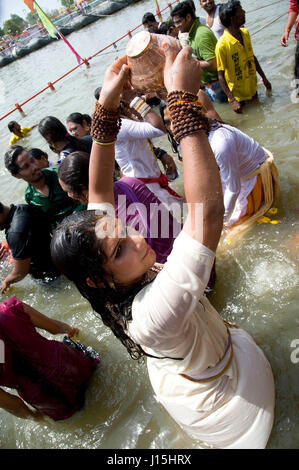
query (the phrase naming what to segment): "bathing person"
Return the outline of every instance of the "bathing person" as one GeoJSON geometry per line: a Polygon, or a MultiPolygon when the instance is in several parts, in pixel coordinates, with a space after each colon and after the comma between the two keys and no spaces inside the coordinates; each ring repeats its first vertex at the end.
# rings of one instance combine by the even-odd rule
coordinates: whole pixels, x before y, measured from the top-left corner
{"type": "Polygon", "coordinates": [[[160,32],[159,31],[159,27],[160,23],[157,22],[153,13],[149,12],[148,12],[144,14],[142,18],[142,23],[145,30],[149,30],[151,27],[151,32],[156,33],[160,32]]]}
{"type": "Polygon", "coordinates": [[[110,215],[114,202],[113,192],[114,144],[119,125],[119,110],[120,94],[129,74],[125,56],[117,60],[107,69],[100,98],[93,117],[92,134],[95,140],[91,153],[89,183],[89,207],[98,211],[89,210],[67,218],[54,233],[51,246],[53,260],[66,276],[75,283],[82,294],[126,347],[132,358],[137,359],[146,355],[149,375],[156,396],[173,418],[190,436],[198,441],[198,447],[231,448],[265,448],[271,431],[274,414],[274,384],[271,368],[262,351],[245,331],[226,324],[203,294],[214,259],[223,224],[223,199],[219,171],[206,134],[210,124],[202,112],[196,96],[201,76],[200,64],[192,56],[192,48],[185,48],[173,59],[171,50],[165,45],[166,63],[164,76],[175,139],[180,142],[183,158],[185,193],[189,207],[188,216],[163,269],[155,265],[156,255],[139,234],[122,226],[119,220],[110,215]]]}
{"type": "Polygon", "coordinates": [[[215,49],[217,42],[217,40],[214,34],[209,27],[201,23],[192,6],[189,2],[185,1],[176,5],[171,12],[171,16],[176,27],[179,29],[180,33],[188,33],[188,43],[192,48],[199,62],[202,69],[202,82],[205,86],[205,90],[211,100],[218,103],[222,103],[227,101],[226,96],[221,87],[218,79],[216,58],[215,49]]]}
{"type": "Polygon", "coordinates": [[[8,128],[12,134],[9,143],[10,146],[15,144],[20,140],[27,136],[37,125],[33,125],[35,126],[21,128],[20,124],[15,121],[11,121],[8,125],[8,128]]]}
{"type": "Polygon", "coordinates": [[[92,140],[90,136],[86,135],[80,138],[72,137],[68,132],[66,128],[60,120],[52,116],[48,116],[40,121],[38,128],[39,132],[49,145],[53,151],[59,155],[59,159],[57,164],[60,164],[63,159],[70,153],[77,150],[81,150],[90,153],[92,140]]]}
{"type": "Polygon", "coordinates": [[[226,29],[216,45],[216,54],[218,75],[221,86],[233,108],[236,113],[241,113],[243,105],[247,102],[252,100],[257,94],[257,81],[256,72],[260,75],[263,81],[266,90],[271,91],[271,84],[266,77],[253,51],[250,35],[247,29],[243,27],[245,23],[245,13],[239,0],[231,0],[220,6],[220,20],[226,29]]]}
{"type": "Polygon", "coordinates": [[[206,11],[207,15],[205,19],[205,23],[213,32],[214,33],[217,40],[221,37],[223,33],[225,28],[222,24],[219,17],[219,13],[220,5],[218,4],[216,5],[214,0],[200,0],[200,4],[202,8],[206,11]]]}
{"type": "Polygon", "coordinates": [[[70,135],[78,139],[90,134],[91,118],[88,114],[82,114],[78,112],[76,112],[69,115],[66,120],[68,129],[70,135]]]}
{"type": "Polygon", "coordinates": [[[172,179],[177,175],[176,165],[172,157],[164,151],[157,152],[157,148],[153,144],[151,139],[163,136],[166,130],[161,118],[141,97],[134,97],[129,106],[125,100],[121,100],[121,127],[116,140],[115,149],[115,158],[124,176],[137,178],[144,182],[147,186],[164,205],[170,211],[172,204],[183,204],[183,198],[168,186],[168,177],[162,172],[157,160],[158,156],[166,171],[170,174],[172,179]]]}
{"type": "Polygon", "coordinates": [[[49,281],[58,277],[60,273],[52,263],[50,252],[50,228],[47,220],[39,210],[34,207],[23,204],[5,206],[0,201],[0,230],[5,230],[6,241],[5,252],[9,253],[13,269],[2,282],[1,295],[13,284],[19,282],[29,274],[35,279],[45,280],[49,281]]]}
{"type": "Polygon", "coordinates": [[[295,23],[297,22],[294,37],[297,42],[296,50],[295,55],[295,65],[294,72],[295,80],[297,80],[296,86],[299,93],[299,43],[298,39],[299,23],[299,4],[298,0],[289,0],[288,18],[284,32],[280,39],[282,47],[287,47],[288,43],[289,35],[295,23]]]}
{"type": "MultiPolygon", "coordinates": [[[[171,251],[173,244],[175,238],[181,230],[181,226],[172,215],[152,192],[148,188],[145,184],[136,178],[128,177],[124,177],[119,180],[114,182],[114,197],[116,213],[125,225],[138,228],[139,233],[143,233],[148,244],[152,247],[156,254],[158,262],[164,263],[171,251]],[[157,233],[153,230],[157,223],[157,233]]],[[[83,205],[87,205],[88,201],[89,173],[89,164],[90,158],[88,154],[79,151],[71,154],[66,157],[59,167],[58,172],[59,183],[64,190],[68,193],[69,197],[78,201],[83,205]]]]}
{"type": "MultiPolygon", "coordinates": [[[[264,149],[253,139],[246,134],[234,127],[215,120],[211,120],[208,134],[209,142],[214,153],[219,170],[222,184],[225,211],[224,218],[224,229],[230,229],[238,224],[238,232],[249,228],[270,209],[279,196],[280,188],[277,169],[274,163],[273,155],[264,149]]],[[[165,122],[171,136],[169,112],[168,107],[164,110],[165,122]]]]}
{"type": "Polygon", "coordinates": [[[75,209],[80,210],[77,203],[70,199],[62,189],[58,182],[57,169],[56,167],[42,169],[41,171],[35,158],[30,155],[27,150],[20,146],[12,146],[5,154],[5,166],[14,178],[21,179],[28,183],[25,193],[25,200],[28,204],[36,207],[45,214],[52,228],[56,226],[65,216],[71,214],[75,209]]]}
{"type": "Polygon", "coordinates": [[[41,421],[45,415],[56,421],[66,419],[70,417],[83,407],[85,391],[89,381],[98,363],[99,358],[92,358],[60,341],[49,340],[37,332],[36,328],[44,330],[54,335],[60,334],[75,335],[79,331],[65,323],[49,318],[26,304],[15,297],[0,303],[0,335],[1,343],[4,347],[4,363],[0,363],[0,385],[16,391],[18,395],[14,395],[0,388],[0,407],[19,418],[41,421]]]}

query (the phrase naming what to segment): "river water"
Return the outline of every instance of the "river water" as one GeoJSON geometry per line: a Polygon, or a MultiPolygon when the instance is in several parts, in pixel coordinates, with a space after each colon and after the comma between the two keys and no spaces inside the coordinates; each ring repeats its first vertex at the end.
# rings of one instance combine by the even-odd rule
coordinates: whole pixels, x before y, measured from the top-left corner
{"type": "MultiPolygon", "coordinates": [[[[211,301],[225,319],[239,325],[248,331],[267,355],[274,372],[276,387],[276,410],[274,427],[268,444],[269,449],[299,448],[299,351],[299,347],[298,285],[298,204],[297,198],[298,164],[298,116],[299,104],[295,102],[292,84],[295,42],[291,34],[288,48],[280,47],[280,38],[286,22],[288,1],[272,2],[268,0],[244,0],[242,4],[247,13],[247,27],[251,33],[254,51],[273,87],[272,97],[267,97],[263,88],[259,83],[259,101],[247,106],[243,115],[235,115],[229,105],[216,105],[216,109],[225,121],[238,127],[273,152],[280,176],[282,195],[277,205],[278,213],[270,218],[280,222],[257,225],[240,241],[222,246],[217,255],[217,284],[211,301]]],[[[56,423],[47,420],[42,424],[21,420],[0,410],[0,447],[9,449],[22,448],[53,449],[60,448],[145,449],[196,448],[196,442],[186,436],[156,401],[149,382],[145,365],[131,360],[123,347],[94,314],[89,306],[72,285],[63,278],[49,288],[27,279],[15,284],[3,298],[14,295],[51,317],[66,321],[81,329],[80,339],[100,352],[103,360],[91,381],[86,397],[86,408],[67,421],[56,423]]],[[[55,115],[63,121],[72,112],[92,113],[94,105],[93,91],[101,82],[105,68],[115,56],[123,54],[128,38],[117,44],[117,51],[112,48],[90,61],[91,68],[81,67],[57,84],[55,92],[48,90],[24,106],[27,116],[22,119],[17,111],[0,122],[0,143],[3,157],[9,141],[8,122],[12,119],[19,121],[23,127],[35,124],[46,115],[55,115]]],[[[4,96],[0,96],[0,117],[14,108],[17,102],[21,103],[76,65],[74,57],[60,40],[1,69],[0,76],[4,96]]],[[[82,57],[88,57],[139,24],[145,11],[154,11],[154,2],[145,0],[103,19],[69,36],[69,40],[82,57]]],[[[23,202],[25,183],[8,176],[1,157],[0,166],[1,183],[0,200],[6,204],[23,202]]],[[[48,150],[36,128],[23,144],[48,150]]],[[[170,150],[167,138],[159,139],[159,145],[170,150]]],[[[3,264],[0,270],[2,280],[10,268],[3,264]]],[[[174,186],[182,190],[182,177],[174,186]]],[[[166,1],[159,1],[161,10],[167,5],[166,1]]],[[[198,14],[202,13],[196,0],[198,14]]],[[[55,160],[53,153],[49,158],[55,160]]]]}

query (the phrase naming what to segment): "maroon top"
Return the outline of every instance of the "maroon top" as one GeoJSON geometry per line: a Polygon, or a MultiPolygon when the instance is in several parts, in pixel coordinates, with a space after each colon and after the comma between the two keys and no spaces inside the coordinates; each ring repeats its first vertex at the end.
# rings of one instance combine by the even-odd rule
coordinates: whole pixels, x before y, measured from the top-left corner
{"type": "Polygon", "coordinates": [[[165,263],[172,249],[175,237],[181,232],[182,224],[178,222],[150,189],[142,182],[139,179],[131,177],[123,177],[114,183],[114,196],[117,216],[126,226],[130,226],[134,228],[144,237],[151,248],[155,251],[157,262],[161,263],[165,263]],[[124,204],[120,196],[126,196],[124,204]]]}
{"type": "Polygon", "coordinates": [[[4,363],[0,363],[0,385],[17,390],[19,396],[36,409],[55,420],[66,419],[76,412],[84,403],[84,392],[88,381],[96,366],[98,361],[85,356],[80,352],[67,346],[61,342],[47,339],[36,331],[28,316],[25,312],[22,303],[14,296],[10,299],[0,303],[0,338],[4,343],[4,363]]]}

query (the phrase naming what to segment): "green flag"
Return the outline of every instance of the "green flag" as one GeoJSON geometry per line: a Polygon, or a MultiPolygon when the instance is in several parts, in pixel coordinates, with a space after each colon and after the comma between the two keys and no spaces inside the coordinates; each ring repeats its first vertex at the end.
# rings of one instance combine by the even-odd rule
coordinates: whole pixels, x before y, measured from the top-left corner
{"type": "Polygon", "coordinates": [[[56,35],[55,34],[55,27],[54,25],[48,17],[39,6],[35,0],[34,3],[34,4],[38,14],[45,28],[53,39],[58,39],[56,35]]]}

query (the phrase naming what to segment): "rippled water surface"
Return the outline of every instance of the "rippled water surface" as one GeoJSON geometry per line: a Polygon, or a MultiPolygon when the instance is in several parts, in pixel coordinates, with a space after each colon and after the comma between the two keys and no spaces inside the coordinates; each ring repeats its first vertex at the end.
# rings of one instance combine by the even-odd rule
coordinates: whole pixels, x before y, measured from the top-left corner
{"type": "MultiPolygon", "coordinates": [[[[244,0],[242,4],[247,12],[247,26],[252,36],[254,51],[273,87],[272,97],[266,97],[263,87],[259,83],[259,101],[248,106],[243,115],[235,115],[229,105],[216,105],[217,110],[224,120],[249,134],[273,153],[279,170],[282,192],[277,214],[270,217],[280,223],[256,225],[243,239],[233,243],[222,244],[217,255],[217,284],[211,301],[225,319],[241,326],[251,334],[264,351],[272,365],[276,384],[276,411],[274,427],[268,444],[268,448],[299,448],[299,362],[291,361],[292,341],[299,338],[298,295],[298,207],[298,119],[299,103],[292,101],[292,88],[295,42],[291,34],[288,48],[281,48],[279,39],[286,23],[288,1],[284,0],[269,7],[270,1],[244,0]]],[[[0,448],[103,448],[107,449],[134,448],[196,448],[196,443],[185,435],[155,400],[149,382],[145,365],[133,362],[123,347],[101,323],[73,286],[63,278],[50,287],[37,284],[28,277],[12,287],[4,298],[14,295],[50,316],[66,321],[81,329],[80,339],[101,352],[102,361],[91,382],[87,392],[85,409],[64,422],[54,423],[49,420],[42,424],[21,420],[0,410],[0,448]]],[[[57,84],[55,92],[47,91],[23,107],[28,116],[21,118],[18,112],[0,122],[0,144],[2,152],[0,163],[0,200],[5,203],[22,203],[25,184],[9,176],[3,165],[3,155],[9,140],[8,121],[15,118],[25,127],[34,124],[47,115],[55,115],[63,121],[72,112],[92,113],[94,103],[93,90],[101,84],[104,69],[117,54],[122,55],[128,39],[117,44],[117,51],[112,48],[92,60],[90,70],[82,67],[57,84]]],[[[0,76],[5,86],[5,99],[0,105],[1,116],[40,90],[76,65],[74,57],[60,40],[1,69],[0,76]]],[[[153,1],[140,2],[67,37],[83,58],[89,56],[124,34],[139,23],[144,12],[154,10],[153,1]]],[[[32,147],[47,149],[36,128],[24,143],[32,147]]],[[[10,271],[7,265],[0,267],[0,280],[10,271]]],[[[170,150],[167,139],[159,139],[159,145],[170,150]]],[[[182,177],[174,186],[182,190],[182,177]]],[[[160,0],[160,9],[167,3],[160,0]]],[[[199,1],[195,1],[199,12],[199,1]]]]}

